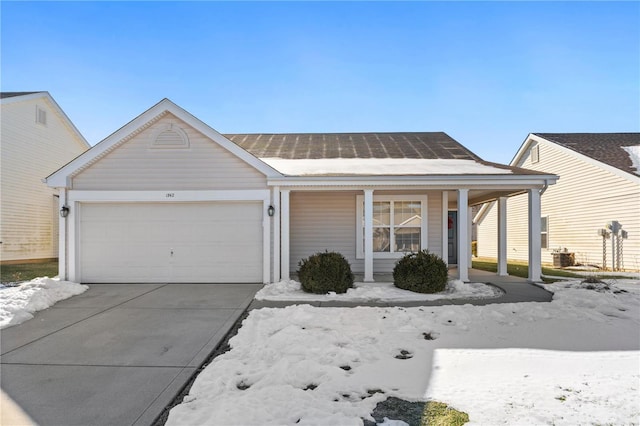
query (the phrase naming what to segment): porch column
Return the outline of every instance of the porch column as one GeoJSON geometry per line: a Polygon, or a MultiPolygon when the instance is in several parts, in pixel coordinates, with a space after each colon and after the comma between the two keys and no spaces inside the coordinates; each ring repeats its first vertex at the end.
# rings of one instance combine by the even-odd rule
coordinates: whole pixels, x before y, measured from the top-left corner
{"type": "Polygon", "coordinates": [[[271,246],[270,242],[271,232],[271,218],[268,214],[269,207],[271,204],[271,200],[266,198],[263,202],[263,242],[262,246],[263,256],[263,283],[268,285],[271,281],[271,271],[270,264],[271,260],[270,255],[271,246]]]}
{"type": "Polygon", "coordinates": [[[66,244],[67,232],[66,219],[59,214],[60,209],[66,204],[67,200],[66,198],[67,192],[65,188],[59,188],[59,194],[58,219],[59,223],[58,230],[59,228],[58,247],[58,267],[59,271],[58,275],[62,281],[67,279],[66,271],[67,273],[66,266],[67,261],[66,244]]]}
{"type": "Polygon", "coordinates": [[[537,282],[541,280],[541,199],[539,189],[530,189],[528,192],[528,226],[529,230],[528,241],[528,279],[532,282],[537,282]]]}
{"type": "Polygon", "coordinates": [[[498,249],[497,256],[497,275],[502,276],[508,276],[507,267],[507,197],[500,197],[497,202],[498,210],[498,220],[497,245],[498,249]]]}
{"type": "Polygon", "coordinates": [[[458,222],[457,226],[458,236],[458,264],[459,280],[467,282],[469,281],[468,271],[469,267],[469,257],[468,252],[470,251],[468,229],[469,214],[468,203],[468,189],[458,189],[457,206],[458,204],[458,222]]]}
{"type": "Polygon", "coordinates": [[[364,282],[374,282],[373,273],[373,189],[366,189],[364,192],[364,258],[364,282]]]}
{"type": "Polygon", "coordinates": [[[273,219],[273,282],[280,282],[280,220],[281,215],[280,208],[280,188],[277,186],[273,188],[273,205],[275,212],[273,219]]]}
{"type": "Polygon", "coordinates": [[[79,203],[71,199],[70,194],[67,194],[67,205],[69,206],[70,210],[66,219],[67,251],[67,280],[74,282],[80,282],[80,277],[78,276],[77,253],[77,246],[76,244],[77,240],[76,217],[79,203]]]}
{"type": "Polygon", "coordinates": [[[290,225],[289,227],[290,219],[290,190],[286,189],[281,191],[281,204],[280,208],[281,214],[281,266],[281,276],[282,280],[290,280],[290,225]]]}
{"type": "Polygon", "coordinates": [[[472,265],[472,258],[473,256],[471,247],[472,247],[473,236],[472,233],[473,218],[472,209],[471,207],[468,207],[468,216],[467,220],[468,226],[468,240],[467,244],[468,250],[468,265],[470,269],[472,265]]]}
{"type": "Polygon", "coordinates": [[[443,190],[442,195],[442,228],[441,232],[442,236],[442,259],[448,267],[448,204],[448,192],[443,190]]]}

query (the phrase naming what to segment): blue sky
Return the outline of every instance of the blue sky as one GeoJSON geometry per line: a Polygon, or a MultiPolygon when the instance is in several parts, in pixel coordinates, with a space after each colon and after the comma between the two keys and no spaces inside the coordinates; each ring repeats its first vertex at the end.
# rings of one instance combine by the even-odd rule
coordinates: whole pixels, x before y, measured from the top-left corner
{"type": "Polygon", "coordinates": [[[627,132],[640,130],[640,2],[232,2],[1,2],[1,91],[48,90],[91,144],[95,144],[166,96],[222,133],[273,132],[444,131],[488,161],[508,163],[529,132],[627,132]]]}

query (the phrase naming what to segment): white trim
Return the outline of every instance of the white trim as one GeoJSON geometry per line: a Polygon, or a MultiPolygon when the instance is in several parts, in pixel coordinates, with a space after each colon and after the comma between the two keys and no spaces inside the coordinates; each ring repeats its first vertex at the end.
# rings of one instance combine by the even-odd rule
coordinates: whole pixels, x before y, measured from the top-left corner
{"type": "Polygon", "coordinates": [[[441,234],[442,238],[442,259],[447,266],[449,264],[448,253],[448,199],[448,195],[449,195],[447,191],[442,191],[442,199],[441,218],[442,224],[441,228],[442,232],[441,234]]]}
{"type": "Polygon", "coordinates": [[[473,256],[471,247],[472,245],[473,240],[472,229],[472,208],[468,206],[467,219],[467,223],[468,225],[467,230],[468,240],[467,244],[468,250],[468,265],[470,269],[472,266],[473,256]]]}
{"type": "Polygon", "coordinates": [[[263,283],[266,284],[270,283],[271,274],[270,271],[270,261],[271,263],[270,254],[270,234],[271,236],[270,227],[271,218],[268,214],[268,209],[270,205],[270,199],[265,199],[267,200],[263,200],[263,209],[262,207],[263,219],[262,221],[263,225],[263,283]]]}
{"type": "MultiPolygon", "coordinates": [[[[428,196],[425,194],[407,195],[374,195],[372,202],[397,201],[420,201],[421,205],[421,250],[428,249],[428,196]]],[[[364,232],[362,225],[364,216],[363,212],[364,198],[362,195],[356,195],[356,259],[366,259],[365,251],[367,247],[363,247],[363,241],[366,245],[366,239],[363,238],[364,232]]],[[[372,248],[373,259],[399,259],[408,253],[405,252],[373,252],[372,248]]],[[[393,247],[395,238],[392,231],[390,235],[390,240],[391,247],[393,247]]],[[[393,221],[393,212],[391,212],[391,217],[393,221]]],[[[395,226],[391,223],[392,230],[395,226]]]]}
{"type": "Polygon", "coordinates": [[[280,270],[282,280],[290,280],[290,191],[286,189],[281,191],[281,268],[281,272],[280,270]]]}
{"type": "Polygon", "coordinates": [[[280,219],[281,215],[280,208],[280,187],[274,187],[273,192],[272,199],[275,212],[273,219],[273,227],[274,225],[273,234],[273,282],[280,282],[280,266],[281,268],[280,259],[280,219]]]}
{"type": "Polygon", "coordinates": [[[528,279],[532,282],[538,282],[541,278],[541,234],[540,230],[541,226],[541,201],[540,192],[536,190],[530,190],[528,194],[528,220],[529,224],[528,247],[528,279]]]}
{"type": "MultiPolygon", "coordinates": [[[[364,225],[364,282],[374,282],[373,273],[373,259],[374,255],[373,250],[373,204],[374,198],[372,189],[366,189],[364,192],[363,203],[364,225]]],[[[362,221],[357,222],[357,229],[362,228],[362,221]]],[[[357,242],[361,242],[362,238],[358,237],[357,242]]],[[[358,203],[358,211],[359,207],[360,203],[358,203]]]]}
{"type": "Polygon", "coordinates": [[[82,190],[68,190],[68,196],[70,201],[95,202],[187,202],[210,201],[261,201],[270,199],[270,191],[266,189],[264,190],[216,190],[208,191],[188,190],[143,191],[104,191],[82,190]]]}
{"type": "Polygon", "coordinates": [[[385,185],[393,188],[399,186],[419,186],[429,189],[456,190],[461,186],[470,189],[485,189],[524,190],[536,187],[540,188],[547,184],[554,184],[559,177],[551,174],[545,175],[511,175],[443,175],[409,176],[390,176],[368,177],[344,176],[325,176],[313,178],[307,177],[292,177],[268,178],[266,183],[270,186],[293,187],[307,187],[311,190],[320,190],[339,187],[345,187],[337,189],[352,190],[362,190],[362,187],[373,187],[377,190],[382,190],[385,185]]]}
{"type": "Polygon", "coordinates": [[[170,113],[189,126],[193,128],[268,177],[275,177],[282,176],[280,173],[223,136],[215,130],[166,98],[161,101],[134,119],[99,143],[46,178],[46,183],[52,187],[68,187],[70,177],[83,168],[95,161],[146,126],[150,122],[155,120],[166,113],[170,113]]]}
{"type": "Polygon", "coordinates": [[[58,275],[63,280],[67,280],[67,254],[66,250],[67,232],[67,218],[62,217],[59,213],[60,209],[67,203],[67,196],[66,189],[60,187],[59,192],[58,220],[59,220],[58,232],[59,230],[58,239],[58,275]]]}
{"type": "MultiPolygon", "coordinates": [[[[263,201],[263,283],[270,283],[270,219],[267,212],[270,200],[270,190],[193,191],[108,191],[66,190],[61,187],[60,194],[66,193],[67,203],[70,207],[70,211],[66,221],[67,227],[67,276],[70,281],[81,282],[82,276],[81,265],[78,260],[80,235],[79,223],[82,214],[81,203],[169,203],[194,202],[263,201]]],[[[61,240],[61,248],[63,244],[61,240]]]]}
{"type": "Polygon", "coordinates": [[[67,219],[68,232],[67,236],[68,240],[68,253],[67,262],[68,268],[67,275],[70,282],[80,282],[81,275],[81,271],[79,271],[78,252],[77,248],[79,247],[79,225],[81,212],[79,212],[79,202],[66,201],[70,209],[67,219]]]}
{"type": "Polygon", "coordinates": [[[507,203],[508,197],[500,197],[497,202],[498,210],[498,221],[497,238],[498,240],[497,245],[498,249],[497,256],[497,275],[502,276],[508,276],[507,265],[507,203]]]}
{"type": "Polygon", "coordinates": [[[458,218],[457,230],[458,234],[457,248],[458,250],[458,265],[459,279],[465,282],[469,281],[469,273],[468,275],[469,263],[468,252],[470,252],[468,230],[468,223],[470,219],[468,216],[468,194],[469,190],[465,188],[462,188],[458,190],[457,204],[458,218]]]}

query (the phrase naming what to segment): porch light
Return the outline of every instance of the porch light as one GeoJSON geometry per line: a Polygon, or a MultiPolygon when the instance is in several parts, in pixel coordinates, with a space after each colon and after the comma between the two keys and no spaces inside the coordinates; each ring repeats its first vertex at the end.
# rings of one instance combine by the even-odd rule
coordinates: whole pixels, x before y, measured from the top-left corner
{"type": "Polygon", "coordinates": [[[66,218],[68,215],[70,211],[70,209],[67,205],[63,205],[60,210],[60,216],[64,218],[66,218]]]}
{"type": "Polygon", "coordinates": [[[270,205],[268,208],[267,213],[268,211],[268,216],[273,217],[275,213],[275,209],[274,206],[270,205]]]}

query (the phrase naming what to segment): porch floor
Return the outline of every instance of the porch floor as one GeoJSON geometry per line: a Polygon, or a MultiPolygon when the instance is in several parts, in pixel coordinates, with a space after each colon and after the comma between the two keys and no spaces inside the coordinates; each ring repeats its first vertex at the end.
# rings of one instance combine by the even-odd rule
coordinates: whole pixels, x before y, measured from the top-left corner
{"type": "MultiPolygon", "coordinates": [[[[476,305],[485,305],[497,303],[544,302],[551,302],[553,294],[545,289],[540,285],[530,283],[525,279],[514,276],[499,276],[494,273],[480,270],[469,269],[469,281],[489,284],[499,288],[503,291],[503,295],[492,299],[442,299],[431,301],[391,302],[358,302],[336,301],[306,301],[302,302],[290,301],[278,301],[254,300],[248,309],[257,309],[265,307],[283,307],[298,304],[308,304],[319,307],[347,307],[364,306],[387,307],[398,306],[405,307],[428,306],[459,305],[469,304],[476,305]]],[[[392,274],[373,274],[376,282],[393,282],[392,274]]],[[[449,277],[454,280],[458,275],[457,269],[452,267],[449,271],[449,277]]],[[[363,274],[355,274],[355,282],[362,282],[363,274]]]]}

